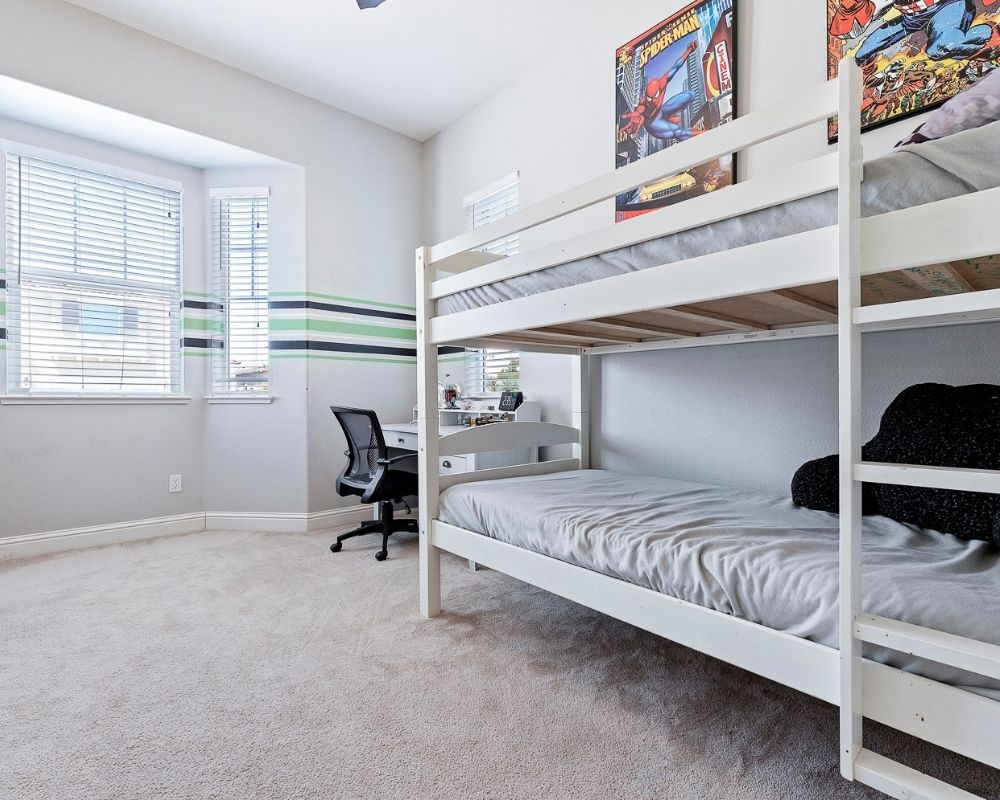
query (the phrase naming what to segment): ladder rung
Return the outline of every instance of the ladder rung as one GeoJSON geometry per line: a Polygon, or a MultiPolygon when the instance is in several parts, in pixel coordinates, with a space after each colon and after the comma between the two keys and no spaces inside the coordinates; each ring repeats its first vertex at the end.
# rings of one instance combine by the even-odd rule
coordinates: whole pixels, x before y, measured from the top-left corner
{"type": "Polygon", "coordinates": [[[977,796],[868,750],[862,749],[855,762],[855,778],[859,781],[899,800],[984,800],[977,796]]]}
{"type": "Polygon", "coordinates": [[[854,324],[872,328],[892,327],[892,323],[904,323],[911,322],[928,325],[978,321],[1000,318],[1000,289],[965,292],[957,294],[867,306],[854,310],[854,324]]]}
{"type": "Polygon", "coordinates": [[[1000,471],[994,470],[941,467],[867,462],[855,463],[854,474],[855,480],[867,482],[996,494],[1000,494],[1000,471]]]}
{"type": "Polygon", "coordinates": [[[924,658],[984,676],[1000,680],[1000,646],[896,620],[870,615],[858,615],[855,620],[855,635],[860,640],[924,658]]]}

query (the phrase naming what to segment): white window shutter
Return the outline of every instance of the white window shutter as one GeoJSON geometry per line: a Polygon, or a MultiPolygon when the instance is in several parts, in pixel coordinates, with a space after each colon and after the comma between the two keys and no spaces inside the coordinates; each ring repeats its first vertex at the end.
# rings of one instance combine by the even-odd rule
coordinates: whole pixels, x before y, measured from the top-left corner
{"type": "Polygon", "coordinates": [[[266,192],[243,196],[217,196],[212,198],[214,290],[217,305],[221,307],[218,331],[222,347],[213,360],[213,390],[216,395],[250,392],[267,392],[269,388],[268,199],[266,192]]]}
{"type": "Polygon", "coordinates": [[[182,391],[181,326],[181,196],[179,191],[8,151],[6,178],[7,316],[8,320],[7,391],[12,394],[170,394],[182,391]]]}
{"type": "MultiPolygon", "coordinates": [[[[514,174],[469,197],[464,200],[466,231],[483,227],[519,210],[519,189],[518,176],[514,174]]],[[[479,249],[486,252],[507,256],[519,253],[519,234],[513,234],[488,244],[479,249]]]]}

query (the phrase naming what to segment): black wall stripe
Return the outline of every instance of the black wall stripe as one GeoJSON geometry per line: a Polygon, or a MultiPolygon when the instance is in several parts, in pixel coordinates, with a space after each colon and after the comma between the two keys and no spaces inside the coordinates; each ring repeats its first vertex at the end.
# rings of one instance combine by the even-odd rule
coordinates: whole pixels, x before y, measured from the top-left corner
{"type": "Polygon", "coordinates": [[[0,279],[0,289],[6,289],[6,287],[7,283],[5,279],[0,279]]]}
{"type": "Polygon", "coordinates": [[[335,352],[376,354],[402,356],[416,358],[416,348],[402,348],[320,341],[307,341],[303,340],[297,341],[276,340],[270,342],[270,350],[309,350],[335,352]]]}
{"type": "Polygon", "coordinates": [[[216,348],[221,349],[224,347],[224,343],[220,340],[184,337],[182,341],[184,347],[208,349],[216,348]]]}
{"type": "Polygon", "coordinates": [[[268,308],[277,310],[284,309],[308,309],[331,312],[352,314],[373,317],[411,321],[416,321],[415,315],[407,313],[364,308],[309,301],[271,301],[268,308]]]}
{"type": "Polygon", "coordinates": [[[183,308],[210,310],[223,310],[223,305],[218,303],[204,301],[190,300],[183,300],[183,308]]]}
{"type": "Polygon", "coordinates": [[[6,338],[6,329],[4,328],[0,328],[0,340],[5,340],[6,338]]]}
{"type": "MultiPolygon", "coordinates": [[[[274,340],[269,343],[269,350],[313,350],[337,352],[378,354],[385,355],[395,355],[416,358],[416,349],[390,347],[319,341],[291,340],[274,340]]],[[[438,347],[438,354],[443,355],[464,352],[464,348],[448,347],[438,347]]]]}

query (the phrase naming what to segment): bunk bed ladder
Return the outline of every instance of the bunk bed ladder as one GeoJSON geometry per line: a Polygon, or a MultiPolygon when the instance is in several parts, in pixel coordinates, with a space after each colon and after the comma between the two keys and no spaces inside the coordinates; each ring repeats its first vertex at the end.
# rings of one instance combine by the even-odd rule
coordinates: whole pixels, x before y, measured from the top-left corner
{"type": "Polygon", "coordinates": [[[840,710],[841,772],[846,779],[859,781],[899,800],[982,800],[977,796],[863,748],[862,643],[871,643],[1000,680],[1000,646],[888,619],[861,613],[861,582],[862,536],[861,493],[863,481],[1000,494],[1000,471],[866,463],[861,458],[861,363],[860,334],[863,325],[900,319],[932,318],[943,313],[975,313],[1000,308],[1000,292],[976,299],[940,298],[861,308],[860,283],[862,271],[860,194],[863,165],[860,130],[861,77],[850,57],[840,64],[838,242],[839,246],[838,327],[840,462],[840,710]]]}

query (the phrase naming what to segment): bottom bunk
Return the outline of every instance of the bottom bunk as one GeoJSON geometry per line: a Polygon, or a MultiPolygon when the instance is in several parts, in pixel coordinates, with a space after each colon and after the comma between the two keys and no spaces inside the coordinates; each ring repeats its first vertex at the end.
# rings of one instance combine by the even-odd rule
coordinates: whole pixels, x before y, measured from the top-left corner
{"type": "MultiPolygon", "coordinates": [[[[649,477],[589,470],[455,485],[441,493],[439,515],[430,528],[432,544],[835,704],[839,701],[839,653],[836,648],[838,592],[838,527],[835,515],[798,508],[778,495],[649,477]]],[[[1000,556],[984,542],[970,542],[877,517],[865,519],[864,611],[1000,645],[1000,633],[995,624],[1000,606],[1000,556]]],[[[1000,682],[887,650],[868,651],[863,673],[865,716],[999,768],[1000,750],[984,731],[1000,731],[1000,682]]]]}

